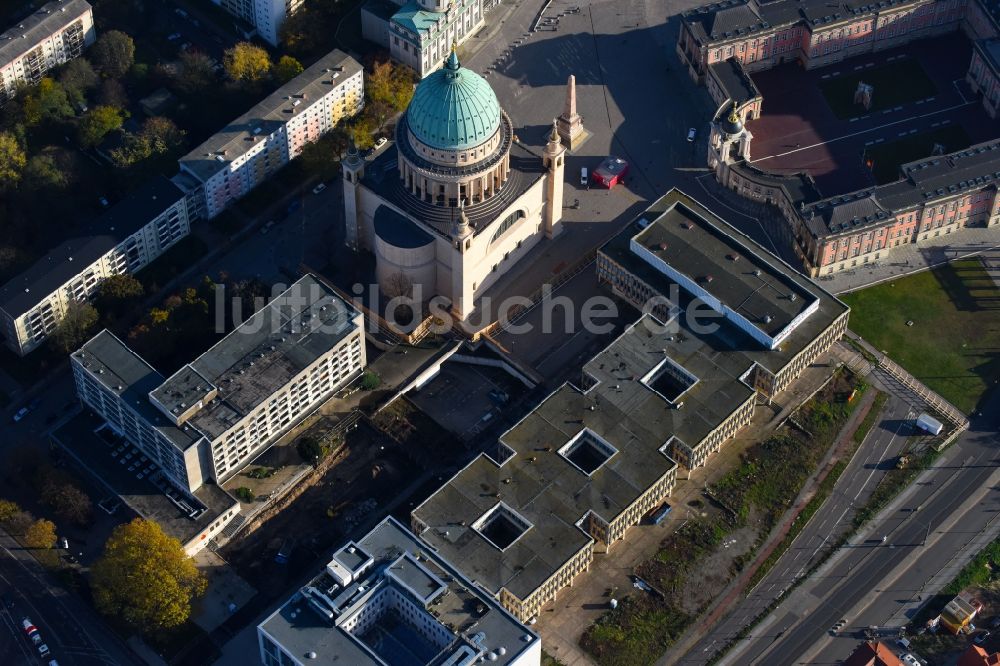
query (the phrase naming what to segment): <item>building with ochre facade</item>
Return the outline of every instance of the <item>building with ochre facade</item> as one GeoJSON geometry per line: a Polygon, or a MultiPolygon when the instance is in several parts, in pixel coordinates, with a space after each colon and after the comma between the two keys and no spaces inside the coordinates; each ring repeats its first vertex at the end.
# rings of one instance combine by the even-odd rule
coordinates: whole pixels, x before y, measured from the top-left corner
{"type": "Polygon", "coordinates": [[[374,253],[378,281],[384,295],[399,296],[403,290],[420,302],[438,295],[448,300],[455,315],[463,319],[473,310],[475,301],[541,239],[554,237],[561,232],[564,149],[554,128],[541,152],[518,141],[513,123],[484,78],[462,66],[453,50],[445,67],[427,77],[418,85],[410,105],[397,124],[395,142],[369,162],[353,153],[343,162],[345,197],[346,241],[349,247],[374,253]]]}

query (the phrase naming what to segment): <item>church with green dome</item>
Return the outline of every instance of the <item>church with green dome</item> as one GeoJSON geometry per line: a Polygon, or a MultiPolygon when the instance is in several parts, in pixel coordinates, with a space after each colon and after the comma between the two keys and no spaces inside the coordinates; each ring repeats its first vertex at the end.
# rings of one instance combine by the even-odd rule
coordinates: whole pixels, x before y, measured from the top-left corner
{"type": "Polygon", "coordinates": [[[474,310],[480,297],[543,238],[554,238],[561,230],[565,151],[553,127],[544,147],[529,146],[519,141],[514,123],[500,105],[495,93],[483,77],[462,66],[453,48],[443,67],[420,81],[409,106],[397,123],[394,142],[368,160],[353,152],[344,162],[346,243],[355,250],[374,254],[377,279],[384,295],[391,298],[405,293],[422,303],[437,295],[448,300],[454,315],[463,320],[474,310]]]}

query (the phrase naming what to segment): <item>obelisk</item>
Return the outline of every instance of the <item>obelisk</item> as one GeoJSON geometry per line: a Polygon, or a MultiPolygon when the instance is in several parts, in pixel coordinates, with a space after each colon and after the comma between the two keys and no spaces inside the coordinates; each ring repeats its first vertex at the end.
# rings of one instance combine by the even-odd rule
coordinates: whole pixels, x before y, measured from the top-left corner
{"type": "Polygon", "coordinates": [[[575,76],[570,74],[568,78],[565,103],[563,112],[556,121],[559,137],[568,150],[572,151],[581,145],[589,137],[589,133],[584,129],[582,118],[577,112],[576,99],[575,76]]]}

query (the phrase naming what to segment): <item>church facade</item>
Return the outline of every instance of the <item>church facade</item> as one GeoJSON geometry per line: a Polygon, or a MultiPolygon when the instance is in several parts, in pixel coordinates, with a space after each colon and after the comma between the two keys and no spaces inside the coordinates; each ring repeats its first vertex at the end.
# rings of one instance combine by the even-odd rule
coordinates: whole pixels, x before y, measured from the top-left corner
{"type": "Polygon", "coordinates": [[[565,150],[554,127],[543,150],[525,144],[518,140],[515,126],[485,79],[461,65],[454,50],[443,67],[420,82],[409,106],[397,125],[394,143],[371,160],[364,160],[354,152],[343,162],[346,239],[349,248],[374,254],[376,276],[383,295],[389,298],[406,295],[424,302],[437,295],[449,300],[453,314],[463,320],[473,311],[479,298],[542,239],[555,237],[561,230],[565,150]]]}

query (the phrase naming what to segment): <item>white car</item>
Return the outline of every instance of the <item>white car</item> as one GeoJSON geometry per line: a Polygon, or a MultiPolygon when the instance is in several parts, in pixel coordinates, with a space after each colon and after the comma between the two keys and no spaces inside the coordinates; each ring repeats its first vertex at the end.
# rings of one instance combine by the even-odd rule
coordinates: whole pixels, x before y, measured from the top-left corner
{"type": "Polygon", "coordinates": [[[921,662],[911,653],[905,653],[900,656],[901,661],[908,666],[922,666],[921,662]]]}
{"type": "Polygon", "coordinates": [[[697,132],[696,128],[691,127],[693,128],[689,128],[687,135],[687,141],[689,142],[693,142],[697,136],[697,132]]]}
{"type": "Polygon", "coordinates": [[[22,407],[17,411],[13,417],[13,422],[18,422],[27,416],[30,411],[27,407],[22,407]]]}
{"type": "Polygon", "coordinates": [[[375,141],[373,148],[374,150],[378,150],[385,146],[388,140],[384,137],[381,137],[375,141]]]}
{"type": "Polygon", "coordinates": [[[320,194],[322,192],[327,188],[326,184],[322,183],[321,183],[312,189],[312,193],[316,195],[320,194]]]}

